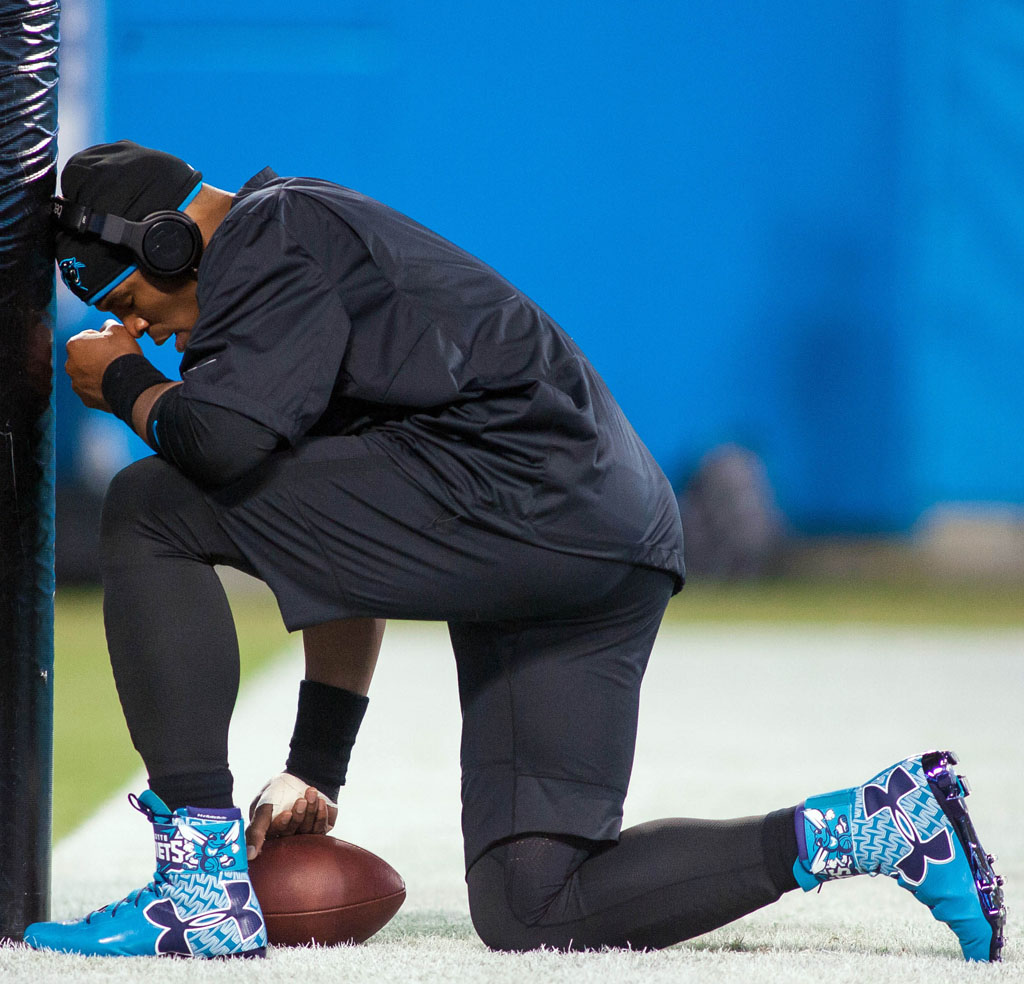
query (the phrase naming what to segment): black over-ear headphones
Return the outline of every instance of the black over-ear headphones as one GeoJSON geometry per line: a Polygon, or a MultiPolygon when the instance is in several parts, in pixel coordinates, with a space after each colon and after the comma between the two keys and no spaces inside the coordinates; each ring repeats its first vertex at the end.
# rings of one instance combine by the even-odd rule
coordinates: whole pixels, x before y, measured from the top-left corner
{"type": "Polygon", "coordinates": [[[153,212],[137,223],[116,215],[98,212],[56,195],[52,201],[52,214],[60,225],[77,235],[94,234],[103,242],[128,248],[135,256],[142,270],[157,277],[172,278],[188,273],[197,267],[203,250],[202,235],[193,218],[179,211],[167,210],[153,212]]]}

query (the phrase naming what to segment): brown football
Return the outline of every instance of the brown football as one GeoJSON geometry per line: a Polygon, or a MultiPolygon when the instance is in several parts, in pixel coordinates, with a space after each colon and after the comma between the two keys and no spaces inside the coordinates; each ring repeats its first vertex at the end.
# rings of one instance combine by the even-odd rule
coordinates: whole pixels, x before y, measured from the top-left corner
{"type": "Polygon", "coordinates": [[[395,914],[406,897],[405,885],[401,876],[381,858],[355,845],[330,836],[310,834],[287,836],[266,841],[259,856],[250,862],[250,876],[265,918],[269,943],[280,946],[316,944],[361,943],[381,929],[395,914]]]}

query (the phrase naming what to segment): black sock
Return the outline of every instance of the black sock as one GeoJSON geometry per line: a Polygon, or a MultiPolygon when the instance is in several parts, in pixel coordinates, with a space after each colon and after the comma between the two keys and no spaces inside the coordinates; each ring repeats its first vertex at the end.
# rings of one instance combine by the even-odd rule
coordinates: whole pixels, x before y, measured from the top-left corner
{"type": "Polygon", "coordinates": [[[765,862],[769,875],[779,892],[783,893],[799,887],[792,870],[798,856],[798,848],[795,827],[795,817],[796,807],[770,812],[763,820],[761,833],[765,862]]]}
{"type": "Polygon", "coordinates": [[[190,773],[150,778],[149,785],[152,791],[161,798],[172,811],[185,806],[225,809],[233,807],[233,777],[227,767],[210,772],[190,773]]]}

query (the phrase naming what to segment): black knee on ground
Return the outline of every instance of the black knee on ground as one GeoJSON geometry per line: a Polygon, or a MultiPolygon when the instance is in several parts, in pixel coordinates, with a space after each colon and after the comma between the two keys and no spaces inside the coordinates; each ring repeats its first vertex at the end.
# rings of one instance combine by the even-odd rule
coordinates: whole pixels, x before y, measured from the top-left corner
{"type": "Polygon", "coordinates": [[[502,951],[522,951],[545,947],[564,950],[573,949],[572,924],[582,916],[573,875],[598,845],[584,839],[537,834],[513,838],[494,845],[474,863],[467,876],[471,918],[481,940],[491,949],[502,951]]]}

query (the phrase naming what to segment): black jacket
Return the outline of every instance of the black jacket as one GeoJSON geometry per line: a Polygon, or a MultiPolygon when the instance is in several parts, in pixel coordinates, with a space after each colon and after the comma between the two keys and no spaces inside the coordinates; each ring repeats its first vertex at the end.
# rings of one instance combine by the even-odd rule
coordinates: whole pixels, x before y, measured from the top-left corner
{"type": "Polygon", "coordinates": [[[180,364],[184,385],[174,393],[175,413],[160,407],[160,443],[168,455],[188,408],[217,407],[260,425],[259,458],[278,443],[294,445],[321,435],[373,434],[384,450],[403,448],[396,458],[420,487],[457,514],[509,536],[549,548],[655,567],[683,576],[682,537],[676,501],[668,481],[576,344],[545,312],[487,265],[401,214],[354,191],[314,178],[280,178],[265,168],[242,188],[203,256],[198,275],[199,316],[180,364]]]}

